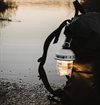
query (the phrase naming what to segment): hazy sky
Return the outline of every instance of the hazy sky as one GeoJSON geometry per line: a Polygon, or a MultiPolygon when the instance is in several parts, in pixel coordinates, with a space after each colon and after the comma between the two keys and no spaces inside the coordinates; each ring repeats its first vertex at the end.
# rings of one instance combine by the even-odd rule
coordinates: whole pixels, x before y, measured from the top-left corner
{"type": "Polygon", "coordinates": [[[37,4],[42,5],[47,5],[47,6],[51,5],[55,5],[56,6],[57,5],[62,6],[60,5],[64,6],[62,5],[68,5],[70,7],[72,3],[74,0],[16,0],[19,2],[23,4],[23,3],[27,3],[30,4],[28,3],[33,4],[39,5],[37,4]]]}
{"type": "Polygon", "coordinates": [[[62,3],[67,2],[71,2],[75,0],[18,0],[16,1],[25,2],[42,2],[40,3],[45,2],[58,2],[62,3]]]}

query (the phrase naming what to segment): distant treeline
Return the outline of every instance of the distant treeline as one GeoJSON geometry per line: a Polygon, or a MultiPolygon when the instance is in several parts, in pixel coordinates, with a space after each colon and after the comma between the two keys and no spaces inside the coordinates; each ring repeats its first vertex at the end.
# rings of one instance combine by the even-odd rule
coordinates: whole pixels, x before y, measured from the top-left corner
{"type": "MultiPolygon", "coordinates": [[[[0,0],[0,22],[4,21],[13,21],[10,19],[11,15],[12,14],[13,14],[17,8],[17,4],[16,4],[15,0],[0,0]]],[[[0,24],[1,24],[2,23],[0,23],[0,24]]]]}
{"type": "Polygon", "coordinates": [[[17,7],[16,2],[13,0],[0,0],[0,10],[9,8],[13,8],[17,7]]]}

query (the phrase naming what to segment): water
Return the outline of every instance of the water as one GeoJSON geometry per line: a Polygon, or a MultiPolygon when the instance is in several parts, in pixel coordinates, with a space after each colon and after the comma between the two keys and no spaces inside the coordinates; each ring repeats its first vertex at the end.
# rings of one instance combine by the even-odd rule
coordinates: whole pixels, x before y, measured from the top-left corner
{"type": "MultiPolygon", "coordinates": [[[[52,7],[41,7],[31,6],[27,5],[29,6],[21,6],[17,9],[15,13],[12,17],[12,22],[7,23],[7,26],[4,27],[0,29],[0,78],[6,78],[16,80],[20,80],[28,82],[34,82],[38,83],[39,81],[37,75],[38,77],[38,65],[39,65],[37,61],[38,58],[41,57],[42,53],[43,44],[47,36],[59,26],[63,21],[71,16],[70,12],[68,9],[59,7],[54,8],[52,7]]],[[[55,54],[61,47],[64,41],[64,36],[62,31],[61,35],[59,43],[58,43],[55,45],[51,44],[48,55],[47,60],[47,62],[45,66],[46,72],[49,78],[50,82],[56,83],[60,84],[65,83],[65,77],[61,77],[56,74],[56,63],[54,59],[55,54]]]]}

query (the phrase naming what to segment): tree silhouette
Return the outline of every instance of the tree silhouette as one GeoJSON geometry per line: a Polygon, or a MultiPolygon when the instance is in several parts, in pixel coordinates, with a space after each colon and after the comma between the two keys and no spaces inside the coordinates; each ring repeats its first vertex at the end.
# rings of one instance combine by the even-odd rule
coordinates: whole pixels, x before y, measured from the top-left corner
{"type": "Polygon", "coordinates": [[[17,5],[15,1],[13,0],[0,0],[0,27],[6,26],[8,22],[8,21],[12,21],[11,18],[12,16],[15,12],[17,8],[17,5]]]}

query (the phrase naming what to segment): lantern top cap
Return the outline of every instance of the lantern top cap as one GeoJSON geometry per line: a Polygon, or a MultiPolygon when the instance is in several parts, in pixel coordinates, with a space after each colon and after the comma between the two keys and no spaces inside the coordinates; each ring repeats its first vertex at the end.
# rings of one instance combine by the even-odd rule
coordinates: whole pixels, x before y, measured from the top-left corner
{"type": "Polygon", "coordinates": [[[75,55],[73,51],[69,49],[60,49],[56,54],[56,55],[55,59],[58,60],[68,61],[69,60],[75,60],[75,55]]]}

